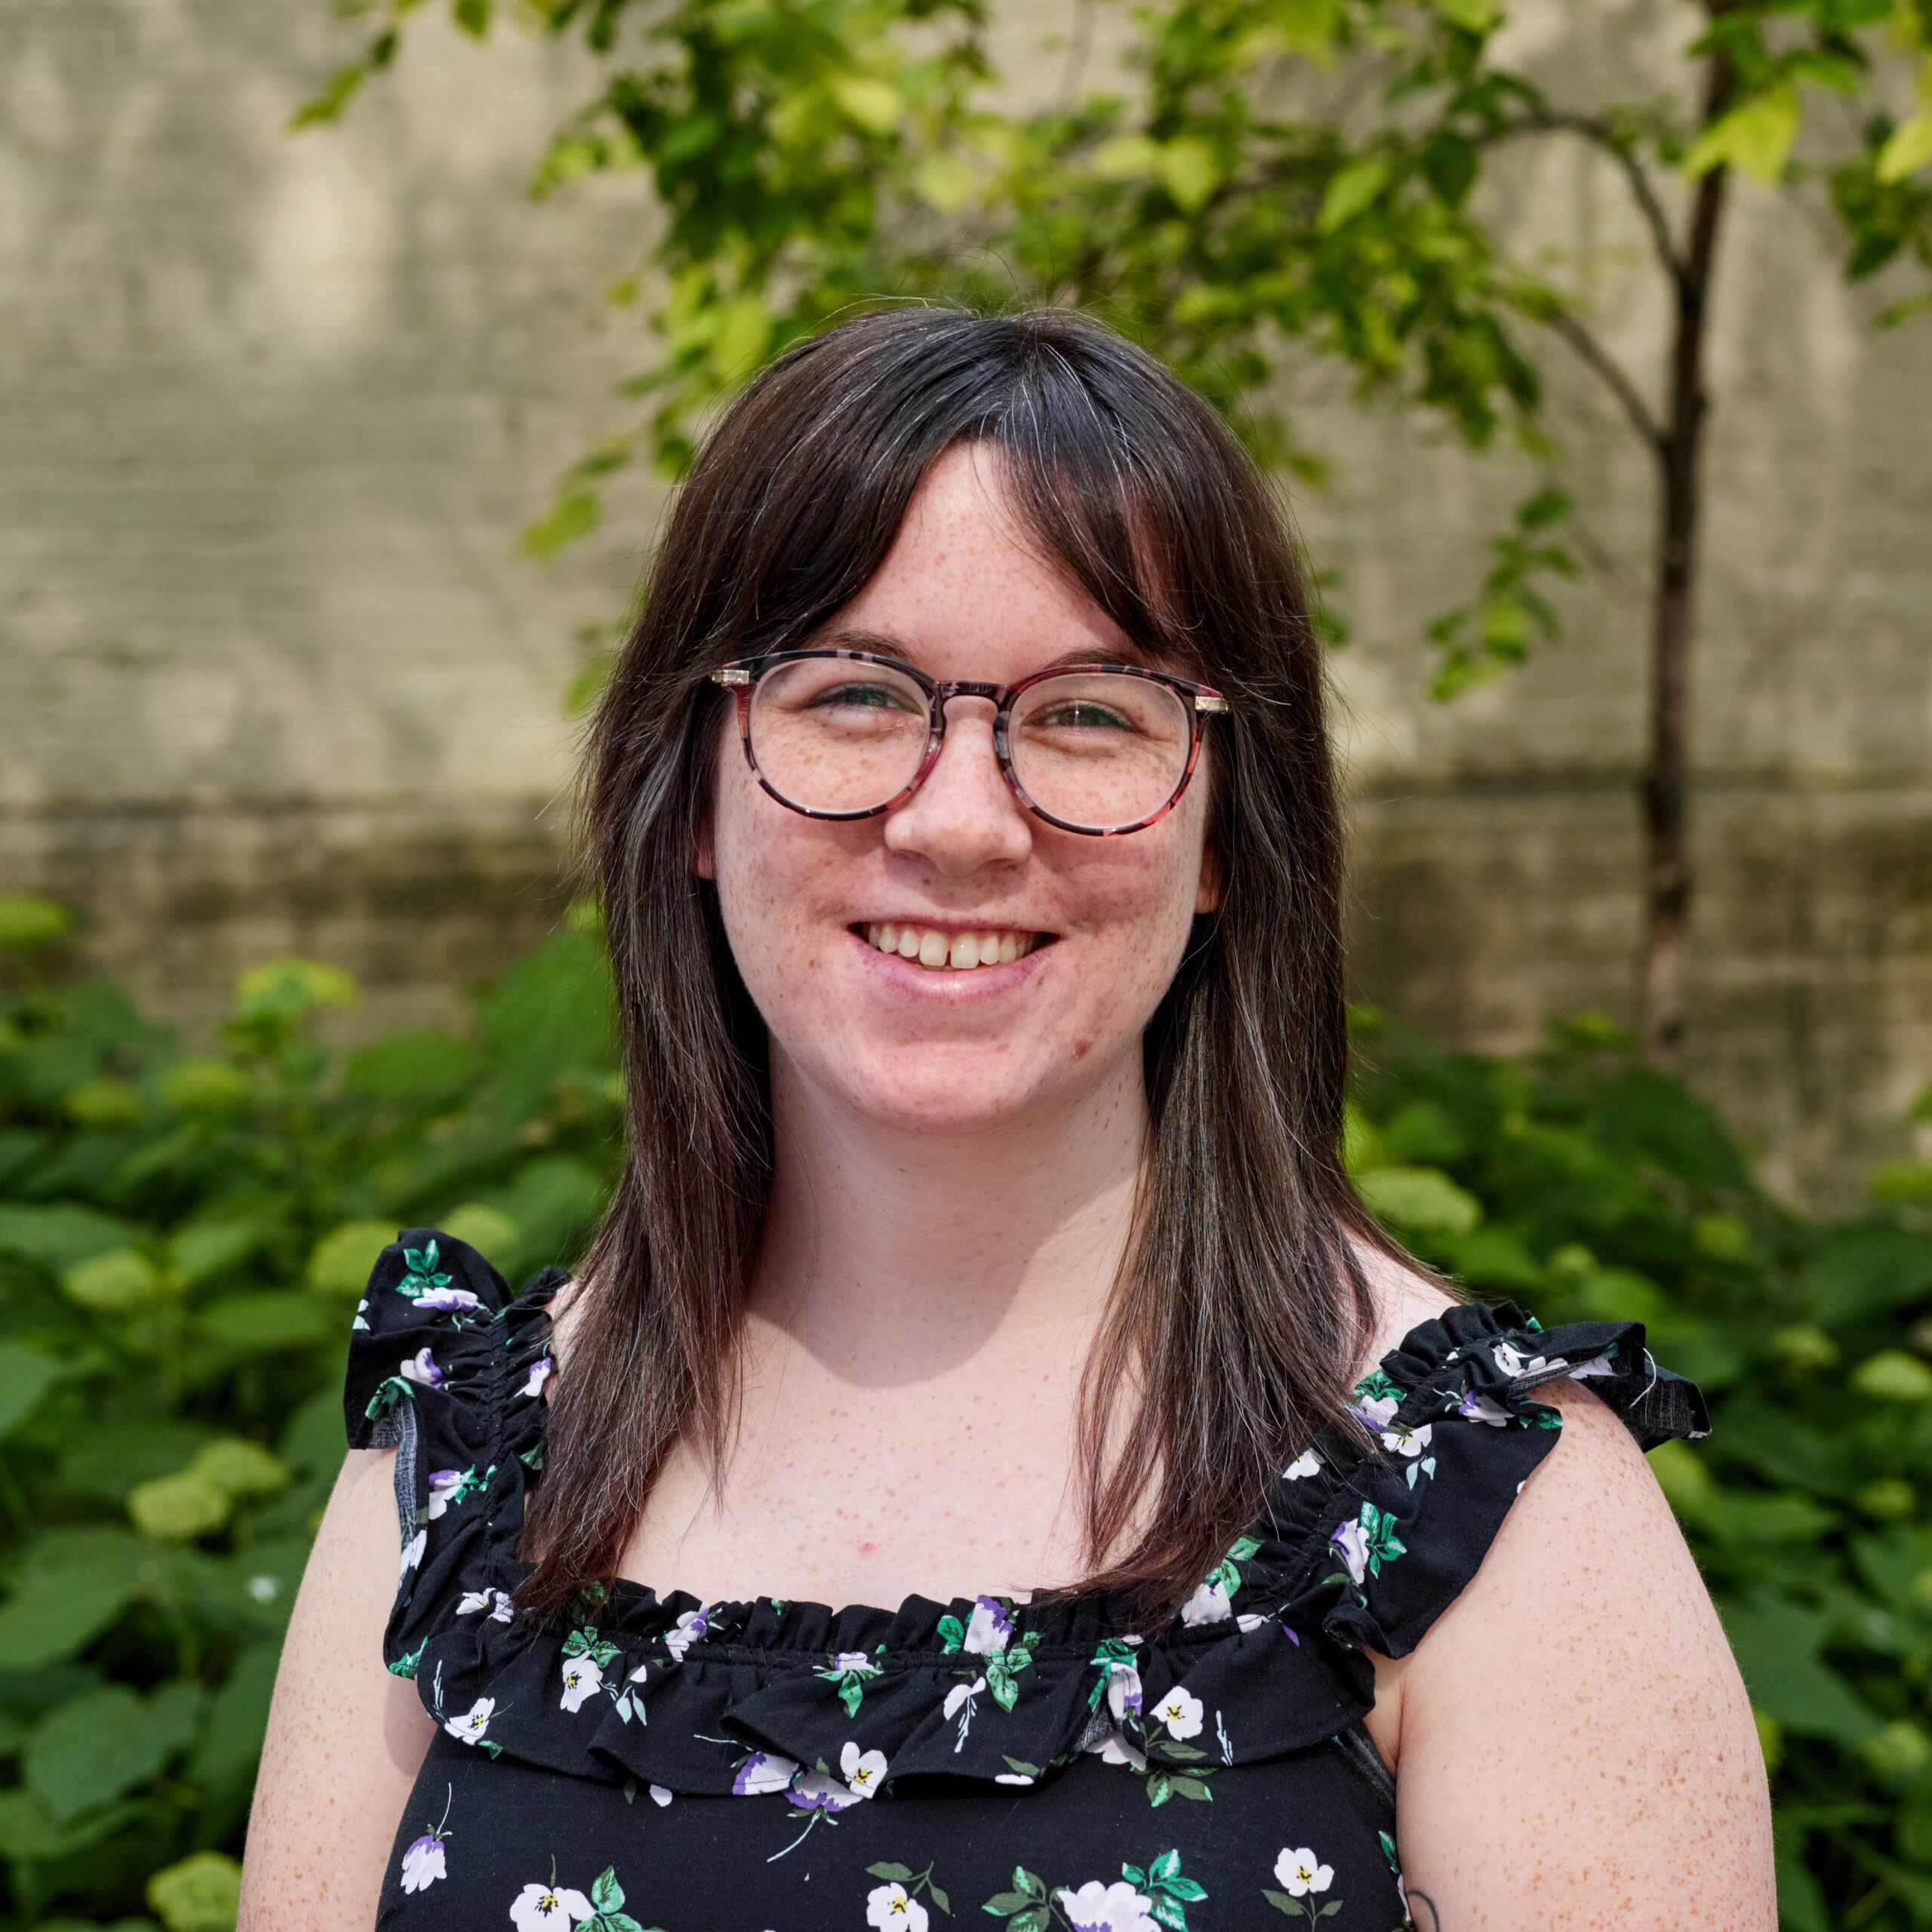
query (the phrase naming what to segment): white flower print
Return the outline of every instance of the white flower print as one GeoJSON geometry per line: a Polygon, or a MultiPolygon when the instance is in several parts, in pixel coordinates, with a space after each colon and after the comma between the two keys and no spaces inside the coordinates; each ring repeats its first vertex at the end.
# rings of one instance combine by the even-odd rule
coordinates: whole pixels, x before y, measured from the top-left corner
{"type": "Polygon", "coordinates": [[[1546,1358],[1539,1355],[1526,1360],[1518,1351],[1508,1343],[1497,1343],[1491,1351],[1499,1371],[1513,1378],[1547,1370],[1562,1370],[1568,1365],[1564,1358],[1546,1358]]]}
{"type": "Polygon", "coordinates": [[[554,1370],[554,1361],[546,1355],[532,1364],[528,1380],[517,1392],[520,1397],[528,1398],[539,1395],[543,1390],[546,1382],[554,1370]]]}
{"type": "Polygon", "coordinates": [[[1156,1706],[1154,1714],[1165,1727],[1171,1737],[1178,1740],[1190,1739],[1201,1731],[1203,1719],[1203,1706],[1201,1700],[1177,1685],[1156,1706]]]}
{"type": "Polygon", "coordinates": [[[1510,1419],[1508,1411],[1484,1392],[1472,1389],[1465,1393],[1457,1405],[1457,1414],[1464,1419],[1476,1421],[1492,1426],[1506,1427],[1510,1419]]]}
{"type": "Polygon", "coordinates": [[[1232,1614],[1229,1595],[1224,1583],[1211,1577],[1201,1583],[1182,1607],[1181,1616],[1184,1625],[1197,1626],[1227,1620],[1232,1614]]]}
{"type": "Polygon", "coordinates": [[[562,1709],[574,1713],[580,1710],[585,1701],[604,1687],[601,1669],[593,1657],[586,1655],[563,1659],[562,1675],[565,1687],[560,1702],[562,1709]]]}
{"type": "Polygon", "coordinates": [[[1340,1524],[1331,1534],[1331,1540],[1340,1549],[1352,1581],[1359,1586],[1366,1575],[1368,1556],[1367,1533],[1359,1521],[1352,1520],[1340,1524]]]}
{"type": "Polygon", "coordinates": [[[428,1498],[426,1513],[431,1521],[439,1519],[450,1506],[453,1493],[461,1489],[468,1472],[452,1469],[431,1472],[428,1479],[428,1498]]]}
{"type": "Polygon", "coordinates": [[[786,1790],[800,1771],[797,1761],[774,1754],[754,1751],[739,1767],[734,1779],[734,1795],[764,1795],[786,1790]]]}
{"type": "Polygon", "coordinates": [[[1137,1666],[1131,1662],[1116,1660],[1110,1667],[1106,1694],[1109,1709],[1117,1724],[1123,1724],[1129,1715],[1139,1716],[1143,1710],[1143,1683],[1137,1666]]]}
{"type": "Polygon", "coordinates": [[[792,1781],[789,1789],[793,1805],[801,1811],[823,1811],[835,1816],[863,1801],[861,1796],[835,1777],[814,1770],[799,1773],[792,1781]]]}
{"type": "Polygon", "coordinates": [[[982,1595],[977,1598],[964,1637],[963,1648],[966,1652],[980,1654],[1003,1654],[1014,1632],[1014,1624],[1011,1612],[995,1599],[982,1595]]]}
{"type": "Polygon", "coordinates": [[[1607,1356],[1598,1356],[1571,1367],[1570,1374],[1572,1379],[1614,1377],[1617,1372],[1614,1363],[1607,1356]]]}
{"type": "Polygon", "coordinates": [[[1321,1458],[1314,1449],[1311,1448],[1303,1451],[1284,1472],[1284,1477],[1290,1480],[1305,1479],[1318,1473],[1323,1466],[1321,1458]]]}
{"type": "Polygon", "coordinates": [[[1364,1398],[1356,1404],[1356,1413],[1370,1427],[1378,1431],[1387,1428],[1400,1405],[1400,1397],[1395,1395],[1364,1398]]]}
{"type": "Polygon", "coordinates": [[[405,1849],[401,1862],[401,1890],[405,1894],[426,1891],[430,1884],[447,1876],[445,1843],[432,1832],[418,1838],[405,1849]]]}
{"type": "Polygon", "coordinates": [[[485,1736],[497,1702],[492,1698],[478,1699],[468,1712],[446,1720],[443,1728],[464,1743],[474,1745],[485,1736]]]}
{"type": "Polygon", "coordinates": [[[426,1346],[414,1356],[401,1361],[398,1373],[403,1380],[432,1389],[442,1387],[445,1379],[443,1372],[434,1361],[430,1348],[426,1346]]]}
{"type": "Polygon", "coordinates": [[[414,1536],[402,1547],[398,1577],[406,1577],[411,1571],[420,1563],[426,1550],[427,1529],[419,1529],[414,1536]]]}
{"type": "Polygon", "coordinates": [[[352,1330],[365,1331],[370,1329],[370,1324],[366,1318],[368,1304],[366,1298],[358,1300],[352,1326],[352,1330]]]}
{"type": "Polygon", "coordinates": [[[1086,1746],[1089,1752],[1100,1756],[1106,1764],[1128,1766],[1137,1773],[1144,1773],[1148,1767],[1145,1754],[1129,1742],[1120,1731],[1115,1731],[1086,1746]]]}
{"type": "Polygon", "coordinates": [[[878,1674],[880,1667],[875,1660],[863,1652],[837,1653],[832,1668],[839,1673],[852,1673],[868,1676],[878,1674]]]}
{"type": "Polygon", "coordinates": [[[1106,1884],[1097,1880],[1088,1882],[1075,1891],[1062,1888],[1057,1897],[1074,1932],[1158,1932],[1158,1924],[1150,1914],[1152,1901],[1124,1881],[1106,1884]]]}
{"type": "Polygon", "coordinates": [[[995,1774],[994,1782],[1006,1785],[1023,1786],[1031,1786],[1036,1781],[1034,1774],[1009,1771],[995,1774]]]}
{"type": "Polygon", "coordinates": [[[706,1636],[712,1604],[702,1604],[697,1610],[680,1614],[673,1629],[666,1633],[665,1644],[673,1657],[681,1661],[692,1644],[706,1636]]]}
{"type": "Polygon", "coordinates": [[[1311,1892],[1326,1891],[1331,1885],[1334,1875],[1333,1867],[1320,1863],[1311,1848],[1284,1848],[1274,1866],[1275,1878],[1291,1897],[1301,1898],[1311,1892]]]}
{"type": "Polygon", "coordinates": [[[465,1592],[456,1607],[457,1615],[470,1615],[488,1611],[492,1620],[508,1623],[513,1617],[513,1603],[507,1592],[492,1588],[478,1591],[465,1592]]]}
{"type": "Polygon", "coordinates": [[[518,1932],[552,1932],[552,1929],[579,1924],[593,1916],[595,1908],[583,1894],[574,1889],[551,1885],[527,1884],[509,1909],[509,1916],[518,1932]]]}
{"type": "Polygon", "coordinates": [[[943,1717],[949,1719],[955,1715],[961,1706],[974,1699],[986,1688],[987,1680],[982,1675],[969,1684],[964,1682],[955,1683],[948,1692],[943,1706],[943,1717]]]}
{"type": "Polygon", "coordinates": [[[1395,1423],[1383,1431],[1380,1438],[1384,1448],[1405,1457],[1414,1458],[1431,1444],[1432,1426],[1426,1424],[1415,1429],[1401,1423],[1395,1423]]]}
{"type": "Polygon", "coordinates": [[[888,1763],[883,1752],[875,1750],[863,1752],[856,1741],[848,1741],[841,1752],[840,1770],[847,1788],[860,1798],[869,1798],[875,1795],[884,1782],[888,1763]]]}
{"type": "Polygon", "coordinates": [[[653,1802],[660,1808],[671,1804],[674,1795],[669,1789],[658,1784],[653,1783],[648,1788],[648,1794],[653,1802]]]}
{"type": "Polygon", "coordinates": [[[478,1296],[469,1291],[451,1287],[431,1289],[416,1299],[418,1309],[441,1312],[462,1312],[475,1309],[481,1306],[478,1296]]]}
{"type": "Polygon", "coordinates": [[[882,1932],[926,1932],[929,1917],[924,1907],[908,1895],[903,1884],[893,1883],[878,1887],[868,1894],[866,1924],[882,1932]]]}

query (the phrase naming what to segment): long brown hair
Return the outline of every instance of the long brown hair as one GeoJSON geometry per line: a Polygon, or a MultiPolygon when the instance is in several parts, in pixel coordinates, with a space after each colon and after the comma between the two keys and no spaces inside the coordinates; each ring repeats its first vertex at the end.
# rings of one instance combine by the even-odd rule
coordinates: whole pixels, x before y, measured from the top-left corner
{"type": "Polygon", "coordinates": [[[948,448],[979,441],[998,453],[1014,508],[1041,549],[1141,648],[1223,690],[1231,705],[1210,746],[1211,841],[1222,884],[1143,1040],[1152,1127],[1133,1241],[1086,1373],[1081,1438],[1091,1586],[1133,1589],[1153,1616],[1184,1598],[1255,1515],[1284,1460],[1341,1414],[1374,1307],[1343,1230],[1393,1254],[1348,1180],[1340,1158],[1347,1055],[1341,926],[1342,854],[1319,655],[1291,543],[1254,466],[1216,415],[1168,370],[1094,320],[1062,310],[989,315],[922,307],[864,315],[798,344],[759,375],[721,419],[675,504],[640,616],[611,675],[592,731],[586,797],[588,854],[605,911],[626,1048],[630,1157],[581,1275],[589,1284],[555,1397],[528,1544],[538,1563],[522,1597],[551,1611],[614,1571],[672,1444],[685,1433],[721,1470],[736,1426],[736,1343],[773,1171],[765,1033],[728,947],[714,887],[693,875],[693,854],[710,806],[723,698],[708,675],[731,658],[801,645],[852,599],[881,567],[920,480],[948,448]],[[1138,1520],[1145,1529],[1123,1558],[1100,1567],[1138,1520]]]}

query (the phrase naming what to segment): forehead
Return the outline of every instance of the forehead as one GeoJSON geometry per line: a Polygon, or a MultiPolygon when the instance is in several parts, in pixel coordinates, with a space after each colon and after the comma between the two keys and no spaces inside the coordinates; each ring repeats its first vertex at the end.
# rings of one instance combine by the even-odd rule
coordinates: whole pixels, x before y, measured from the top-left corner
{"type": "Polygon", "coordinates": [[[977,445],[959,447],[940,457],[921,482],[883,565],[862,591],[812,640],[897,655],[936,675],[1011,682],[1055,660],[1081,657],[1128,662],[1147,661],[1122,629],[1042,552],[1008,503],[996,452],[977,445]]]}

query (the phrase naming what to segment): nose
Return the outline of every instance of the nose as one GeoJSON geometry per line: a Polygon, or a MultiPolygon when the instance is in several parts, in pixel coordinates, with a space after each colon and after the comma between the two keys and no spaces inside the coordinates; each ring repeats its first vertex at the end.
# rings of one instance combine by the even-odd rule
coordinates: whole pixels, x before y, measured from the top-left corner
{"type": "Polygon", "coordinates": [[[1019,865],[1029,856],[1032,841],[1031,820],[1006,782],[993,746],[993,709],[989,701],[968,697],[949,700],[973,709],[955,716],[949,706],[947,726],[940,754],[917,792],[887,816],[884,839],[889,851],[924,860],[944,875],[964,878],[992,866],[1019,865]]]}

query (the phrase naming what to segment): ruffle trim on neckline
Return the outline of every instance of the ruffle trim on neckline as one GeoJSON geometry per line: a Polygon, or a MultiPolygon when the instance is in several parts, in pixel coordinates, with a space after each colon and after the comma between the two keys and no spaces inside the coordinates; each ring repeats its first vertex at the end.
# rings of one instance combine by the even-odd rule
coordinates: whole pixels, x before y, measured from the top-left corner
{"type": "Polygon", "coordinates": [[[943,1776],[1031,1785],[1085,1750],[1099,1750],[1198,1798],[1218,1770],[1319,1743],[1355,1722],[1374,1701],[1367,1647],[1403,1656],[1472,1577],[1519,1488],[1555,1441],[1561,1417],[1531,1396],[1547,1380],[1586,1375],[1644,1441],[1703,1430],[1703,1406],[1694,1388],[1654,1368],[1638,1324],[1592,1324],[1543,1334],[1514,1306],[1459,1306],[1414,1330],[1355,1391],[1355,1425],[1330,1426],[1284,1472],[1263,1515],[1167,1626],[1139,1635],[1124,1598],[906,1600],[896,1610],[771,1599],[712,1604],[620,1580],[570,1622],[544,1622],[514,1611],[510,1598],[529,1570],[515,1556],[529,1484],[541,1467],[551,1297],[566,1277],[549,1270],[518,1296],[467,1245],[427,1229],[408,1232],[380,1259],[357,1318],[345,1404],[353,1446],[395,1444],[404,1566],[384,1655],[451,1734],[479,1749],[564,1773],[703,1795],[785,1792],[801,1812],[844,1808],[901,1780],[943,1776]]]}

